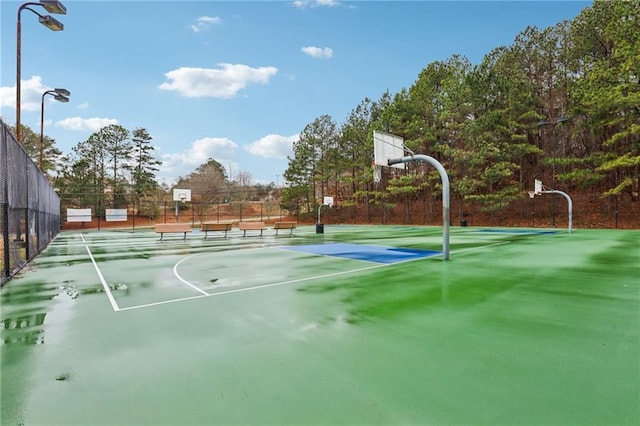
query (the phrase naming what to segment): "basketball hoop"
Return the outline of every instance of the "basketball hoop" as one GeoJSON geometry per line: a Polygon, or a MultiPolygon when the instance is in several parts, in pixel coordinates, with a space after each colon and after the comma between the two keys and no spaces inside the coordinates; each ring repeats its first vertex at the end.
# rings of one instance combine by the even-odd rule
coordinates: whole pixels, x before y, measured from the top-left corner
{"type": "Polygon", "coordinates": [[[180,196],[180,201],[184,203],[185,201],[186,203],[186,197],[187,199],[186,195],[182,194],[180,196]]]}
{"type": "Polygon", "coordinates": [[[529,196],[532,200],[535,197],[536,193],[535,191],[528,191],[529,196]]]}

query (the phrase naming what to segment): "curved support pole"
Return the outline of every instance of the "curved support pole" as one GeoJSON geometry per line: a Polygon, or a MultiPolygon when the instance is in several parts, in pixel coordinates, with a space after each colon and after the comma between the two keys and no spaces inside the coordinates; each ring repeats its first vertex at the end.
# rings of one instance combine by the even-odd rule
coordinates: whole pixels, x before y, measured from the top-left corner
{"type": "Polygon", "coordinates": [[[318,217],[317,222],[318,224],[321,223],[320,217],[321,213],[321,209],[323,205],[324,204],[320,204],[318,208],[318,217]]]}
{"type": "Polygon", "coordinates": [[[546,190],[540,192],[543,194],[547,193],[552,194],[559,194],[563,196],[564,196],[568,203],[568,233],[572,233],[572,201],[569,195],[562,191],[556,190],[546,190]]]}
{"type": "Polygon", "coordinates": [[[441,178],[442,182],[443,230],[443,260],[449,260],[449,231],[450,209],[450,185],[447,173],[441,163],[434,158],[427,155],[419,154],[412,156],[404,157],[396,159],[389,159],[388,164],[390,165],[415,161],[423,161],[430,164],[436,168],[441,178]]]}

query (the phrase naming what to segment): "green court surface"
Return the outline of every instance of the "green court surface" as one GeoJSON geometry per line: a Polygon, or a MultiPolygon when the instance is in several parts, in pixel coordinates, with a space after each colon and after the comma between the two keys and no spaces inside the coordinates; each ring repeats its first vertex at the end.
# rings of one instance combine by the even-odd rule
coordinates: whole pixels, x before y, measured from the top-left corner
{"type": "Polygon", "coordinates": [[[443,261],[441,227],[363,226],[325,226],[323,235],[308,225],[277,236],[269,229],[262,237],[233,230],[227,239],[215,234],[165,235],[165,242],[150,230],[62,232],[35,262],[1,290],[1,425],[475,425],[640,425],[640,231],[586,230],[547,232],[519,229],[451,228],[451,260],[443,261]]]}

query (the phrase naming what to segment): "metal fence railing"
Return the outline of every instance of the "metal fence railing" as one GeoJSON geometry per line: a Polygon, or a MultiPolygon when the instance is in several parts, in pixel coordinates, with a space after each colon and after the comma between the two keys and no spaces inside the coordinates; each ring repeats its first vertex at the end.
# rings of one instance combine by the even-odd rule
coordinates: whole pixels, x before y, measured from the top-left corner
{"type": "Polygon", "coordinates": [[[39,254],[60,231],[60,200],[47,178],[38,168],[15,138],[6,124],[0,119],[0,270],[0,284],[3,284],[29,261],[39,254]]]}

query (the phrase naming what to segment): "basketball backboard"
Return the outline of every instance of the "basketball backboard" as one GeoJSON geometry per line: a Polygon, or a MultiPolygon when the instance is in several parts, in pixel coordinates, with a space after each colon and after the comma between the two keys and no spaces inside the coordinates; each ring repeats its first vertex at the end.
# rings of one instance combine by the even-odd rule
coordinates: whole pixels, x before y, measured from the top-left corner
{"type": "Polygon", "coordinates": [[[541,194],[543,190],[543,186],[541,180],[535,179],[534,182],[534,191],[536,195],[541,195],[541,194]]]}
{"type": "Polygon", "coordinates": [[[374,148],[374,165],[388,167],[393,167],[403,169],[405,168],[404,163],[400,163],[389,166],[388,161],[390,159],[395,159],[404,157],[404,149],[403,138],[398,136],[374,130],[373,136],[374,148]]]}
{"type": "Polygon", "coordinates": [[[183,201],[181,202],[191,201],[191,190],[189,189],[173,189],[173,200],[176,201],[183,201]]]}

